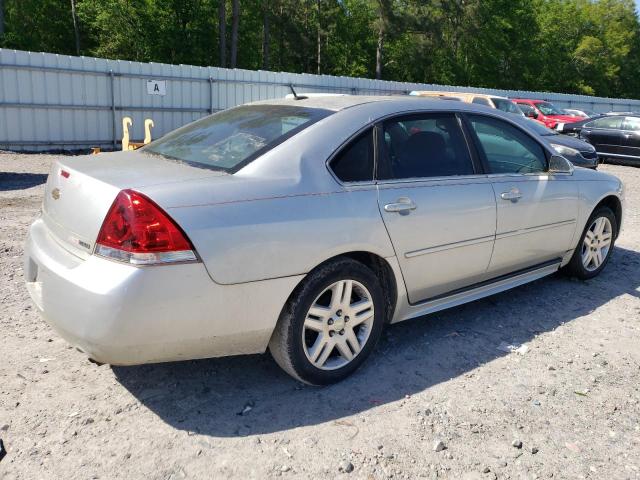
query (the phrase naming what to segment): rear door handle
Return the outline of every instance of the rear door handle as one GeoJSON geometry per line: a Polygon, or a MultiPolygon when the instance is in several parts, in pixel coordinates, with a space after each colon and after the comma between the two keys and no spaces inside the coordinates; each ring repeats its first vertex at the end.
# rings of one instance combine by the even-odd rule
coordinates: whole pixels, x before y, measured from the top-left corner
{"type": "Polygon", "coordinates": [[[412,200],[406,197],[401,197],[394,203],[385,204],[384,209],[386,212],[407,213],[412,210],[416,210],[417,206],[412,200]]]}
{"type": "Polygon", "coordinates": [[[516,188],[515,187],[506,192],[502,192],[500,196],[504,200],[508,200],[513,202],[517,202],[522,196],[521,192],[516,188]]]}

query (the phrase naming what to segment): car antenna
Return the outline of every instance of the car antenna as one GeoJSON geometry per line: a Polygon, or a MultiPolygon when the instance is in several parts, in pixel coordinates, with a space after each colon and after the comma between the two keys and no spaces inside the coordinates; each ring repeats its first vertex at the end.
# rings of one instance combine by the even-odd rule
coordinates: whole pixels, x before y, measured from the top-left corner
{"type": "Polygon", "coordinates": [[[309,98],[305,96],[301,96],[297,94],[293,86],[293,84],[289,84],[289,87],[295,100],[301,100],[309,98]]]}

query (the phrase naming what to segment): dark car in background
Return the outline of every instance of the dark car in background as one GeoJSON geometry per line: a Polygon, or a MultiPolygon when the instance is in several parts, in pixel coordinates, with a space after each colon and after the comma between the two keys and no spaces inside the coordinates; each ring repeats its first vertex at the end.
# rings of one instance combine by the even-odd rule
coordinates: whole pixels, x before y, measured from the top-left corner
{"type": "Polygon", "coordinates": [[[595,147],[599,157],[606,159],[611,159],[635,165],[640,165],[640,115],[607,115],[588,121],[583,125],[579,134],[579,137],[587,141],[595,147]]]}
{"type": "Polygon", "coordinates": [[[557,131],[565,135],[576,137],[579,137],[580,133],[582,129],[586,124],[591,122],[598,118],[601,118],[607,116],[604,114],[598,114],[597,116],[589,118],[582,119],[578,121],[570,123],[562,124],[557,127],[557,131]]]}
{"type": "Polygon", "coordinates": [[[599,162],[595,147],[588,143],[577,138],[561,134],[554,130],[548,128],[541,124],[537,121],[529,118],[523,119],[520,122],[528,127],[540,136],[547,140],[554,150],[577,166],[587,168],[596,169],[599,162]]]}

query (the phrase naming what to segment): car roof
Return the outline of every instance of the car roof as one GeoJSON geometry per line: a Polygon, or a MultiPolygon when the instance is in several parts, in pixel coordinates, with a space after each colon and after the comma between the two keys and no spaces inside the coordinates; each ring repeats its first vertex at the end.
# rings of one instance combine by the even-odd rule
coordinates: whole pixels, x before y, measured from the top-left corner
{"type": "Polygon", "coordinates": [[[528,102],[536,104],[537,103],[549,103],[547,100],[535,99],[514,98],[513,98],[512,101],[517,102],[528,102]]]}
{"type": "Polygon", "coordinates": [[[424,96],[459,97],[464,98],[477,97],[489,99],[497,99],[510,100],[509,98],[502,96],[490,94],[471,92],[450,91],[424,90],[415,90],[410,92],[409,96],[424,96]]]}
{"type": "Polygon", "coordinates": [[[319,108],[337,112],[338,111],[362,105],[375,103],[396,104],[400,105],[413,104],[419,105],[419,108],[451,109],[452,104],[460,105],[464,102],[452,102],[450,98],[426,97],[403,95],[390,95],[386,96],[380,95],[376,96],[362,95],[318,96],[306,97],[300,93],[297,99],[290,97],[253,102],[249,105],[299,106],[310,108],[319,108]]]}

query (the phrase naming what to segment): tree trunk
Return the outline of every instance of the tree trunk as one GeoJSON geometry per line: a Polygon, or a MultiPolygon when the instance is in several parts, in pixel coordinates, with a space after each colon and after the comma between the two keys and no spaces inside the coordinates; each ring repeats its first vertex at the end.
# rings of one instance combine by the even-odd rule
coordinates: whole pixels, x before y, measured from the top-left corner
{"type": "Polygon", "coordinates": [[[5,29],[4,24],[4,0],[0,0],[0,36],[1,38],[4,34],[5,29]]]}
{"type": "Polygon", "coordinates": [[[378,33],[378,37],[376,53],[376,69],[375,76],[378,80],[382,78],[382,65],[383,57],[384,35],[384,27],[382,22],[381,22],[378,33]]]}
{"type": "Polygon", "coordinates": [[[263,62],[262,66],[263,70],[269,70],[270,66],[270,25],[269,4],[269,0],[263,0],[263,42],[262,46],[263,62]]]}
{"type": "Polygon", "coordinates": [[[74,30],[75,42],[75,49],[78,56],[80,55],[80,34],[79,29],[76,12],[76,0],[71,0],[71,10],[74,30]]]}
{"type": "Polygon", "coordinates": [[[321,0],[317,0],[317,74],[320,75],[321,73],[321,39],[322,41],[321,34],[321,0]]]}
{"type": "Polygon", "coordinates": [[[231,51],[230,68],[236,68],[237,63],[238,43],[238,29],[239,25],[240,5],[240,0],[232,0],[232,20],[231,47],[231,51]]]}
{"type": "Polygon", "coordinates": [[[284,31],[284,24],[283,20],[284,16],[284,6],[282,2],[279,2],[279,21],[277,25],[278,39],[278,71],[283,71],[284,59],[285,42],[284,31]]]}
{"type": "Polygon", "coordinates": [[[226,0],[219,0],[218,13],[219,40],[219,55],[220,59],[219,64],[221,68],[226,68],[226,4],[226,0]]]}

